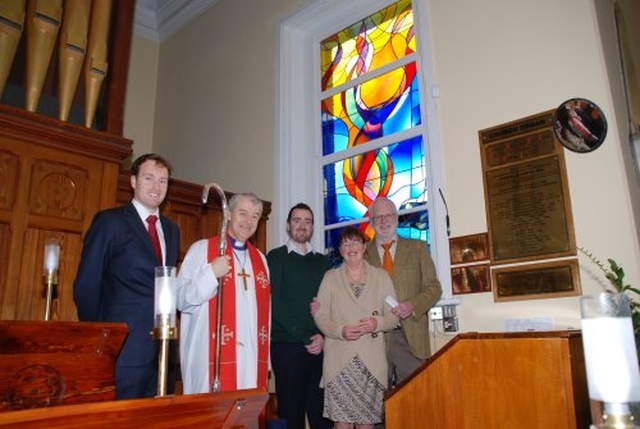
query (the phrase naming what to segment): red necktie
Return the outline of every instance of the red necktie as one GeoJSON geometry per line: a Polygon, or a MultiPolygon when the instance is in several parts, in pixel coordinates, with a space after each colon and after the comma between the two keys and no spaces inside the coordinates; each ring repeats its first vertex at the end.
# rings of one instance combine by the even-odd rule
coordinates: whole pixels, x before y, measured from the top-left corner
{"type": "Polygon", "coordinates": [[[164,265],[163,264],[162,252],[158,232],[156,227],[156,223],[158,219],[156,215],[151,215],[146,218],[149,226],[148,230],[155,253],[160,266],[164,265]]]}
{"type": "Polygon", "coordinates": [[[382,244],[384,251],[383,257],[382,266],[388,273],[391,278],[393,274],[393,259],[390,251],[391,247],[396,240],[390,241],[392,242],[382,244]]]}

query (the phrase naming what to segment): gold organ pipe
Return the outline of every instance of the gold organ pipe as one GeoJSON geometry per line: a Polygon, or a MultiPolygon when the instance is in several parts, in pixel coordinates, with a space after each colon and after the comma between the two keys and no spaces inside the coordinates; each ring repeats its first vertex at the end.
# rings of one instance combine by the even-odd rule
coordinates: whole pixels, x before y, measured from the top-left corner
{"type": "Polygon", "coordinates": [[[1,98],[8,79],[13,61],[15,57],[21,36],[24,27],[26,0],[5,0],[0,2],[0,96],[1,98]]]}
{"type": "Polygon", "coordinates": [[[91,20],[88,45],[84,66],[85,88],[85,126],[90,128],[94,119],[102,85],[107,73],[108,64],[107,60],[108,46],[109,27],[112,8],[112,0],[94,0],[91,13],[91,20]]]}
{"type": "Polygon", "coordinates": [[[62,0],[29,0],[27,10],[27,48],[25,97],[26,101],[26,111],[35,112],[37,108],[59,30],[62,16],[62,0]]]}
{"type": "Polygon", "coordinates": [[[58,95],[59,101],[59,119],[67,121],[73,101],[84,60],[87,46],[87,38],[91,6],[91,0],[65,0],[63,22],[60,34],[58,55],[59,61],[58,67],[59,71],[58,95]]]}

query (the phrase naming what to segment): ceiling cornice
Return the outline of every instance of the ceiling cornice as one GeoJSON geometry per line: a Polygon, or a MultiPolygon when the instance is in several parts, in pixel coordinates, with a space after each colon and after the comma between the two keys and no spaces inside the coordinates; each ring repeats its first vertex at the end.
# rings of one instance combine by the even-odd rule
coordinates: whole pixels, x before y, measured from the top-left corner
{"type": "Polygon", "coordinates": [[[134,23],[134,33],[140,36],[156,42],[161,43],[168,39],[218,1],[219,0],[155,0],[151,2],[147,1],[138,1],[136,5],[134,23]]]}

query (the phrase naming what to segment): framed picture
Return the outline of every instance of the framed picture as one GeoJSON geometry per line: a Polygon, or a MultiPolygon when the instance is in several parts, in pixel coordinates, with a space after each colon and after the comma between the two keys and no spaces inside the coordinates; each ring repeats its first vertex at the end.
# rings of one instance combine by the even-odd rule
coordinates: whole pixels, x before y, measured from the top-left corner
{"type": "Polygon", "coordinates": [[[465,266],[455,267],[451,268],[452,290],[453,295],[486,292],[491,292],[490,264],[485,264],[469,265],[465,266]]]}
{"type": "Polygon", "coordinates": [[[481,233],[470,235],[450,238],[450,256],[452,265],[484,261],[489,259],[488,242],[488,233],[481,233]]]}

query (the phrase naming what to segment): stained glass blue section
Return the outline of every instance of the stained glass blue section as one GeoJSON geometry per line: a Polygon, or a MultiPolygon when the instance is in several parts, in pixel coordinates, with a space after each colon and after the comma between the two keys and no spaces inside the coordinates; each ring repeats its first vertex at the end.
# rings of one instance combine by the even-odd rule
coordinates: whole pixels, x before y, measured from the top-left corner
{"type": "Polygon", "coordinates": [[[427,201],[426,177],[422,136],[410,139],[324,166],[323,172],[325,186],[324,197],[325,225],[354,220],[368,216],[368,206],[378,197],[388,197],[399,207],[409,204],[420,205],[427,201]]]}

